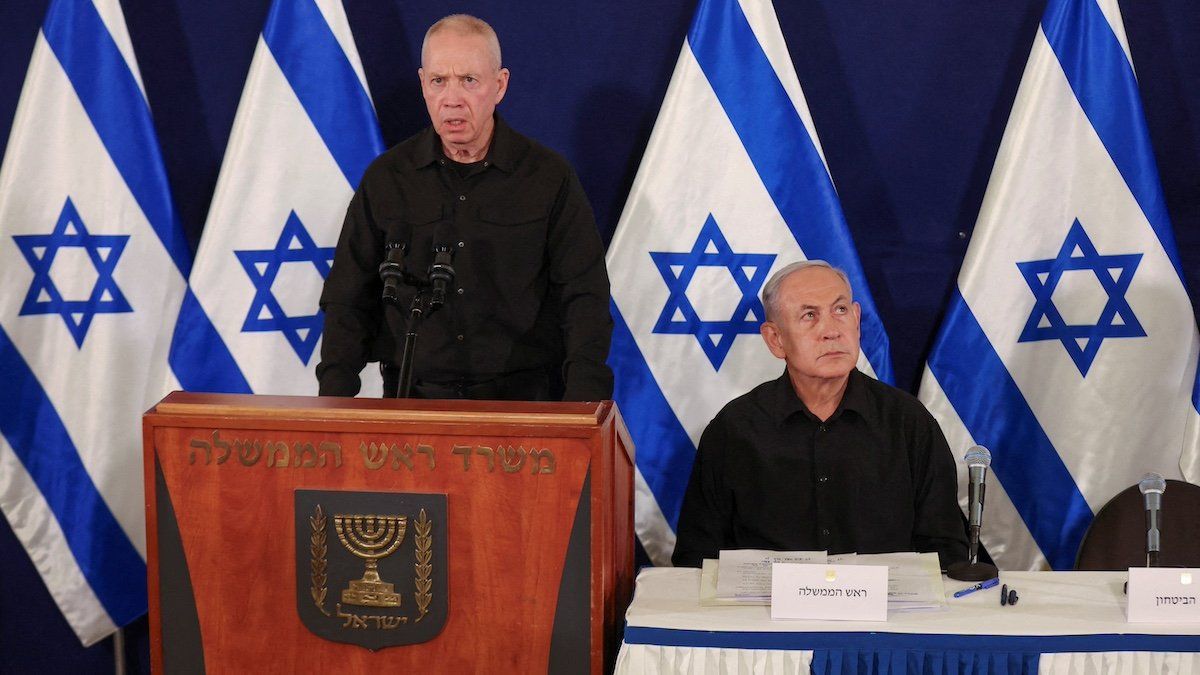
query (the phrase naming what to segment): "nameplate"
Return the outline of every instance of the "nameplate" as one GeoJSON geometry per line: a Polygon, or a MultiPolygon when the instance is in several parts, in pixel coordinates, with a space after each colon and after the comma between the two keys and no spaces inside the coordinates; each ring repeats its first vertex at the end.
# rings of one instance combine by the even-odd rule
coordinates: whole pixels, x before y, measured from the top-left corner
{"type": "Polygon", "coordinates": [[[775,563],[772,572],[772,619],[806,619],[831,620],[887,621],[888,566],[877,566],[775,563]]]}
{"type": "Polygon", "coordinates": [[[1183,623],[1200,622],[1200,568],[1130,568],[1128,580],[1128,621],[1142,623],[1183,623]]]}

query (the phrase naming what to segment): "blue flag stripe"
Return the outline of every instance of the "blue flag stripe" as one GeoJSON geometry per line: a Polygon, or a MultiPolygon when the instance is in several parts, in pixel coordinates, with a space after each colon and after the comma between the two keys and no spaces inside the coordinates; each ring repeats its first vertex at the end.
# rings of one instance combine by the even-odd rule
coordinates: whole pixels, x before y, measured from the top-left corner
{"type": "Polygon", "coordinates": [[[181,274],[186,278],[191,269],[191,254],[181,224],[171,202],[169,187],[148,105],[132,73],[94,6],[90,0],[55,0],[48,11],[43,29],[47,42],[59,61],[118,171],[181,274]]]}
{"type": "Polygon", "coordinates": [[[185,294],[172,338],[169,360],[181,387],[188,391],[219,393],[253,393],[252,389],[221,336],[204,311],[190,286],[185,294]]]}
{"type": "MultiPolygon", "coordinates": [[[[185,277],[190,273],[192,260],[182,227],[171,202],[169,188],[148,107],[134,77],[91,1],[56,0],[47,15],[44,31],[47,41],[59,60],[116,167],[176,266],[185,277]]],[[[211,377],[209,368],[222,362],[172,358],[170,365],[181,382],[201,380],[211,377]]],[[[203,312],[195,326],[212,326],[203,312]]]]}
{"type": "Polygon", "coordinates": [[[993,470],[1051,566],[1058,570],[1071,569],[1080,543],[1092,518],[1092,512],[1069,471],[957,288],[951,298],[946,319],[928,365],[958,415],[977,442],[991,449],[993,470]]]}
{"type": "Polygon", "coordinates": [[[625,419],[630,436],[645,444],[636,453],[637,465],[655,497],[659,507],[672,529],[676,527],[696,448],[677,418],[663,394],[620,311],[613,302],[611,308],[614,324],[609,360],[610,367],[620,375],[615,382],[614,398],[622,410],[628,411],[625,419]]]}
{"type": "Polygon", "coordinates": [[[344,51],[313,0],[277,0],[273,5],[263,31],[263,38],[321,137],[351,186],[357,187],[365,168],[384,148],[372,104],[344,51]]]}
{"type": "Polygon", "coordinates": [[[887,337],[873,302],[830,177],[804,125],[736,0],[705,0],[701,2],[688,35],[690,48],[734,127],[767,190],[803,251],[811,258],[822,258],[846,270],[863,311],[862,348],[880,380],[892,383],[893,377],[887,337]]]}
{"type": "Polygon", "coordinates": [[[1134,72],[1118,39],[1095,0],[1053,0],[1042,21],[1043,30],[1082,108],[1158,237],[1182,284],[1185,280],[1163,195],[1134,72]]]}
{"type": "Polygon", "coordinates": [[[0,371],[6,374],[6,383],[0,390],[0,429],[52,510],[82,574],[114,623],[122,627],[145,613],[147,605],[146,565],[124,532],[89,476],[62,421],[49,398],[5,331],[0,327],[0,371]]]}

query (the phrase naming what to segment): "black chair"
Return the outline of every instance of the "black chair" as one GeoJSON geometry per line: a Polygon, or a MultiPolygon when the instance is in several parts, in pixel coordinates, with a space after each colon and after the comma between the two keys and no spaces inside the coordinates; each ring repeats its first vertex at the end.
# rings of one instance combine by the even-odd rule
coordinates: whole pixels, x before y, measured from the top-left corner
{"type": "MultiPolygon", "coordinates": [[[[1146,566],[1146,520],[1144,502],[1139,486],[1135,484],[1119,493],[1102,508],[1091,523],[1078,550],[1075,566],[1076,570],[1102,570],[1117,571],[1146,566]]],[[[1162,500],[1160,532],[1161,540],[1160,566],[1187,567],[1200,567],[1200,486],[1177,480],[1167,480],[1162,500]]]]}

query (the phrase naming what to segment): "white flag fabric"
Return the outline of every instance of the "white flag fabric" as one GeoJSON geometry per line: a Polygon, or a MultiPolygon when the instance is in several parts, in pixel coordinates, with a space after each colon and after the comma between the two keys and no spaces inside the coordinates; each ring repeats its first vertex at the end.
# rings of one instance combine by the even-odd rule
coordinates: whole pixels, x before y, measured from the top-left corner
{"type": "MultiPolygon", "coordinates": [[[[346,208],[366,166],[384,149],[358,53],[340,0],[274,0],[257,46],[229,141],[190,280],[191,293],[182,312],[172,348],[172,361],[208,365],[195,379],[181,381],[188,390],[241,393],[316,395],[315,371],[324,321],[317,303],[330,266],[346,208]]],[[[377,369],[365,371],[363,395],[382,395],[382,385],[377,369]]]]}
{"type": "Polygon", "coordinates": [[[952,300],[922,382],[920,396],[939,421],[957,453],[978,442],[991,449],[994,479],[989,483],[982,541],[1002,569],[1070,568],[1094,512],[1148,471],[1195,482],[1198,445],[1187,429],[1197,421],[1197,359],[1200,343],[1155,165],[1127,41],[1116,0],[1050,0],[1038,30],[952,300]]]}
{"type": "Polygon", "coordinates": [[[118,0],[52,0],[37,39],[0,172],[0,336],[0,506],[80,642],[88,646],[145,613],[147,607],[140,415],[174,385],[168,366],[169,339],[184,292],[190,254],[170,198],[165,171],[136,61],[118,0]]]}
{"type": "Polygon", "coordinates": [[[770,355],[758,334],[764,315],[759,292],[772,271],[797,260],[824,259],[847,271],[862,309],[863,356],[859,368],[886,381],[892,380],[887,338],[877,315],[773,7],[768,0],[700,0],[641,165],[608,252],[615,325],[610,361],[616,375],[615,395],[637,449],[636,530],[649,557],[655,564],[667,564],[674,547],[674,529],[701,431],[726,402],[781,373],[784,365],[770,355]]]}

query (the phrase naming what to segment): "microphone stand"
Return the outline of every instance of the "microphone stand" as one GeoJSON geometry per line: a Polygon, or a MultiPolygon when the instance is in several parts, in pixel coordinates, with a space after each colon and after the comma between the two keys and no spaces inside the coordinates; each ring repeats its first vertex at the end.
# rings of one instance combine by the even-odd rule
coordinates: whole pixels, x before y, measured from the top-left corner
{"type": "MultiPolygon", "coordinates": [[[[423,277],[407,272],[403,272],[403,283],[417,289],[408,309],[405,338],[403,345],[397,385],[395,392],[384,392],[385,397],[398,398],[410,398],[412,391],[412,379],[416,345],[423,320],[445,304],[447,285],[454,285],[455,271],[451,264],[453,253],[449,246],[441,246],[435,249],[436,256],[427,276],[423,277]]],[[[385,295],[383,300],[394,306],[398,304],[396,295],[385,295]]]]}
{"type": "Polygon", "coordinates": [[[1154,473],[1147,473],[1139,483],[1139,489],[1143,496],[1146,512],[1147,534],[1146,553],[1147,567],[1160,567],[1162,514],[1162,501],[1166,486],[1166,482],[1161,475],[1154,473]]]}
{"type": "Polygon", "coordinates": [[[406,331],[399,371],[399,376],[396,391],[392,393],[392,398],[407,398],[411,397],[413,364],[415,353],[415,349],[421,323],[426,314],[426,297],[422,288],[414,296],[409,308],[409,314],[406,324],[406,331]]]}

